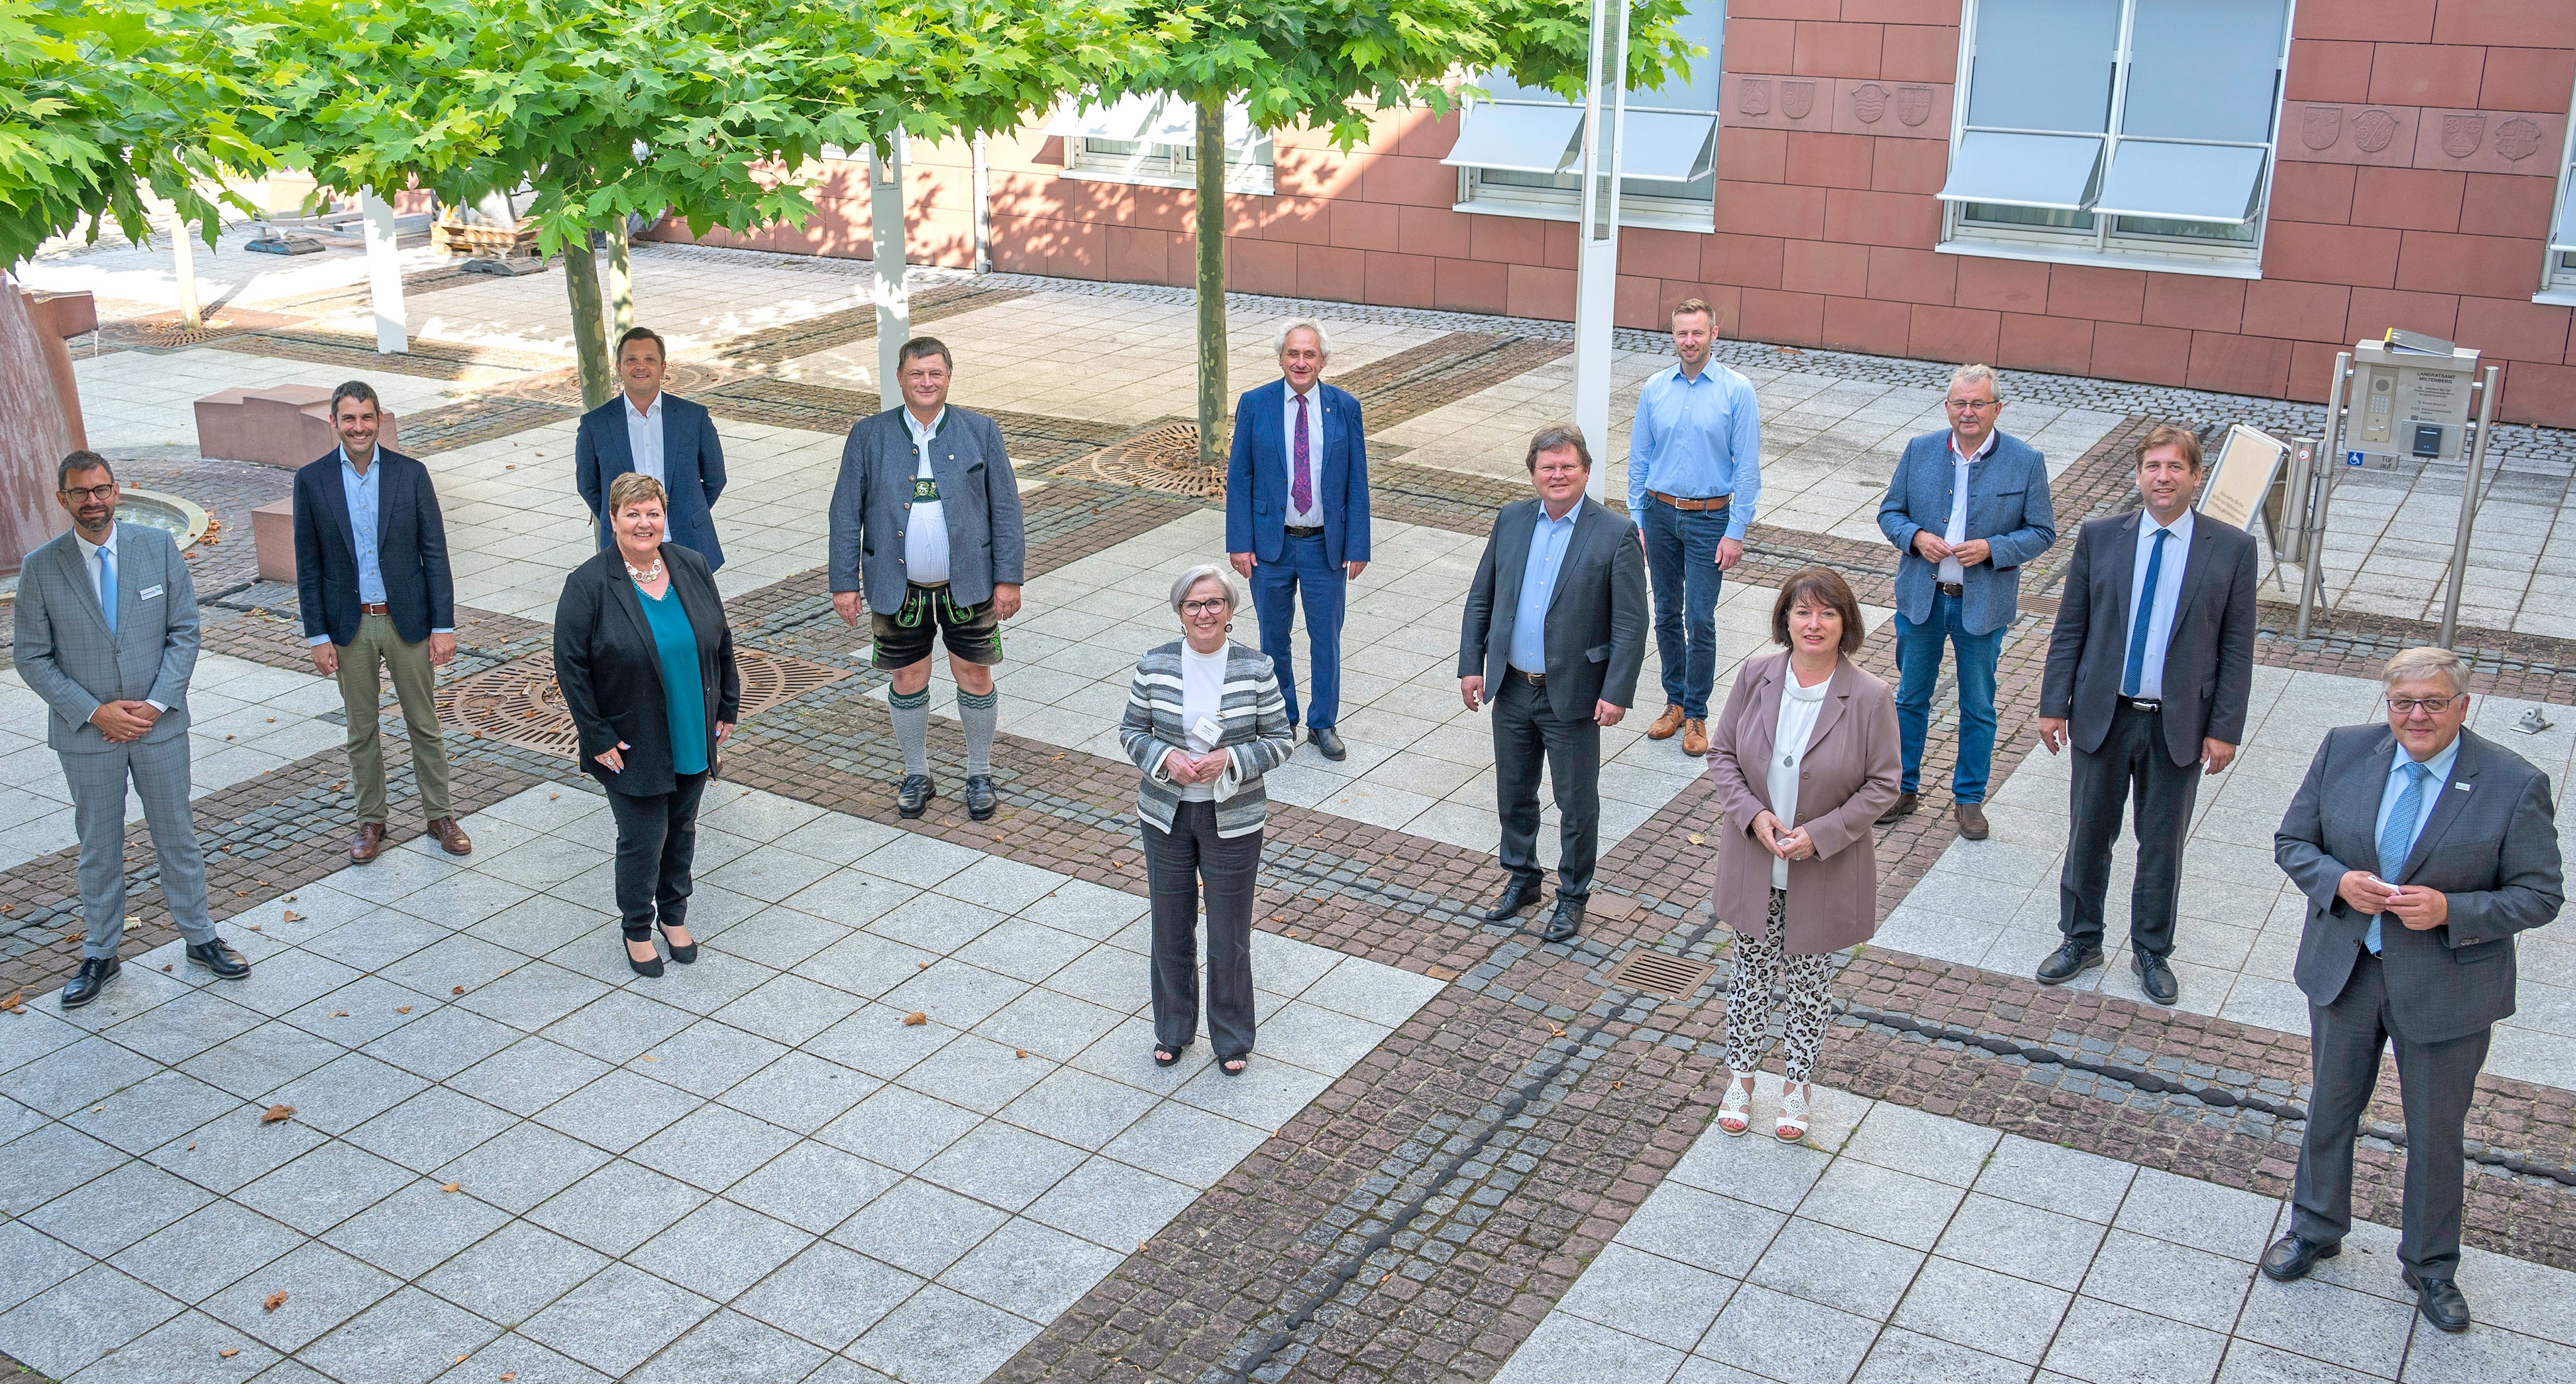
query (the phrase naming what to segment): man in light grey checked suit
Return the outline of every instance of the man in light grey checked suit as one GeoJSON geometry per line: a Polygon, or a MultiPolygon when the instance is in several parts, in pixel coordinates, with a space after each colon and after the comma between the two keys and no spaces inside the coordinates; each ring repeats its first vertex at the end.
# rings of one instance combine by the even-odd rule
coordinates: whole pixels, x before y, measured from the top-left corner
{"type": "Polygon", "coordinates": [[[119,972],[126,892],[124,866],[125,804],[129,780],[144,805],[166,904],[186,943],[185,959],[222,980],[249,976],[249,964],[218,936],[207,910],[204,858],[193,828],[186,691],[199,650],[199,616],[190,575],[172,538],[155,528],[115,523],[118,484],[105,457],[76,450],[58,467],[58,500],[72,516],[74,528],[36,549],[23,563],[15,603],[15,665],[24,682],[50,706],[49,743],[58,752],[74,803],[80,848],[78,875],[87,930],[80,970],[61,992],[62,1009],[84,1006],[119,972]]]}

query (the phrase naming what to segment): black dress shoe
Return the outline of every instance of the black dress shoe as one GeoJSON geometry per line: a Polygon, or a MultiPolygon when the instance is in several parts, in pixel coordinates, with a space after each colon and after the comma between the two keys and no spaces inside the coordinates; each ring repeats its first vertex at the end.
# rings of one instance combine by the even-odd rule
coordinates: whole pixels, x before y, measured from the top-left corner
{"type": "Polygon", "coordinates": [[[2427,1322],[2445,1333],[2456,1334],[2465,1332],[2471,1324],[2471,1313],[2464,1296],[2451,1278],[2418,1278],[2412,1271],[2401,1269],[2401,1279],[2416,1290],[2418,1311],[2427,1322]]]}
{"type": "Polygon", "coordinates": [[[2340,1254],[2340,1243],[2320,1244],[2307,1240],[2295,1234],[2285,1234],[2268,1248],[2260,1262],[2261,1272],[2268,1278],[2281,1283],[2294,1282],[2307,1276],[2317,1262],[2336,1257],[2340,1254]]]}
{"type": "Polygon", "coordinates": [[[965,782],[965,801],[972,819],[978,821],[989,820],[998,808],[998,795],[990,775],[969,775],[965,782]]]}
{"type": "MultiPolygon", "coordinates": [[[[679,964],[693,964],[698,955],[698,945],[694,942],[684,945],[669,942],[668,929],[671,924],[665,923],[662,927],[664,941],[668,948],[670,961],[679,964]]],[[[685,930],[686,924],[678,924],[685,930]]]]}
{"type": "Polygon", "coordinates": [[[1330,761],[1340,762],[1346,758],[1346,749],[1335,731],[1331,727],[1312,728],[1309,734],[1309,741],[1320,754],[1330,761]]]}
{"type": "Polygon", "coordinates": [[[649,961],[639,961],[633,955],[629,944],[621,941],[621,949],[630,967],[637,975],[649,978],[660,977],[665,973],[665,965],[657,948],[649,961]]]}
{"type": "Polygon", "coordinates": [[[1511,919],[1537,902],[1541,894],[1540,882],[1534,879],[1527,880],[1516,877],[1510,881],[1496,903],[1482,914],[1484,921],[1495,922],[1511,919]]]}
{"type": "Polygon", "coordinates": [[[2157,1004],[2167,1006],[2173,1005],[2179,994],[2178,981],[2170,966],[2164,958],[2144,953],[2133,953],[2132,968],[2139,978],[2145,994],[2157,1004]]]}
{"type": "Polygon", "coordinates": [[[116,977],[121,971],[121,962],[115,957],[84,958],[76,975],[60,992],[60,1007],[65,1010],[81,1007],[95,999],[108,981],[116,977]]]}
{"type": "Polygon", "coordinates": [[[1559,895],[1555,908],[1542,934],[1543,942],[1554,943],[1570,940],[1577,935],[1585,914],[1585,906],[1582,900],[1559,895]]]}
{"type": "Polygon", "coordinates": [[[216,978],[226,980],[245,980],[251,973],[251,966],[239,953],[217,936],[205,945],[188,945],[185,949],[186,960],[191,964],[209,971],[216,978]]]}
{"type": "Polygon", "coordinates": [[[2070,939],[2042,962],[2035,973],[2035,980],[2047,985],[2058,985],[2073,979],[2084,971],[2104,964],[2104,955],[2100,946],[2070,939]]]}
{"type": "Polygon", "coordinates": [[[898,791],[898,807],[900,815],[906,819],[916,819],[924,815],[929,800],[936,795],[936,787],[932,778],[925,774],[908,774],[902,781],[898,791]]]}

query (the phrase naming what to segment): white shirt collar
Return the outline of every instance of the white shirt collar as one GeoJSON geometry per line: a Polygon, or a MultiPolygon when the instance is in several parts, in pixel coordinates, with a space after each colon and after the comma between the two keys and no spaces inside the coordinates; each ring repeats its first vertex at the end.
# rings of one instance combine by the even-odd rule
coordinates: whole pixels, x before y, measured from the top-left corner
{"type": "MultiPolygon", "coordinates": [[[[1973,462],[1982,459],[1994,449],[1999,435],[1998,431],[1990,430],[1984,442],[1973,456],[1965,456],[1963,459],[1973,462]]],[[[1952,430],[1948,434],[1948,446],[1954,457],[1961,457],[1956,431],[1952,430]]]]}
{"type": "Polygon", "coordinates": [[[381,446],[371,454],[369,465],[364,472],[359,472],[346,451],[345,443],[337,449],[337,455],[342,466],[357,474],[363,479],[374,476],[378,471],[383,455],[381,446]]]}
{"type": "Polygon", "coordinates": [[[2192,535],[2194,511],[2187,506],[2171,524],[2160,525],[2155,521],[2151,513],[2141,510],[2140,542],[2151,542],[2153,534],[2160,528],[2171,533],[2176,539],[2187,541],[2192,535]]]}
{"type": "Polygon", "coordinates": [[[95,562],[95,555],[103,550],[114,556],[117,548],[117,539],[120,526],[112,521],[106,541],[99,544],[92,544],[75,529],[71,531],[82,550],[85,562],[95,562]]]}
{"type": "Polygon", "coordinates": [[[944,403],[926,426],[922,423],[908,406],[902,406],[900,410],[907,429],[918,439],[934,436],[944,421],[946,407],[944,403]]]}
{"type": "Polygon", "coordinates": [[[635,407],[631,396],[621,391],[620,398],[625,402],[627,415],[631,419],[650,420],[660,415],[664,392],[657,389],[651,401],[645,408],[639,409],[635,407]]]}

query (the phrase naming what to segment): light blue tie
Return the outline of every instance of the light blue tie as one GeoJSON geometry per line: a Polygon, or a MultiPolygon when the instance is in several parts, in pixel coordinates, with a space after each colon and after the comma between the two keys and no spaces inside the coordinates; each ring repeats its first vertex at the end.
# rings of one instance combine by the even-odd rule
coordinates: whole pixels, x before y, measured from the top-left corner
{"type": "Polygon", "coordinates": [[[116,634],[118,597],[116,574],[112,550],[101,547],[98,551],[100,564],[99,597],[108,630],[112,637],[116,634]]]}
{"type": "Polygon", "coordinates": [[[2171,529],[2159,529],[2155,534],[2144,582],[2138,597],[2122,686],[2122,695],[2134,697],[2140,693],[2148,637],[2157,595],[2163,546],[2171,534],[2171,529]]]}
{"type": "MultiPolygon", "coordinates": [[[[2425,783],[2430,771],[2426,764],[2410,761],[2404,767],[2409,780],[2399,794],[2380,833],[2378,841],[2379,879],[2392,884],[2401,876],[2414,844],[2423,801],[2425,783]]],[[[2374,956],[2382,951],[2382,915],[2374,915],[2365,938],[2365,946],[2374,956]]]]}

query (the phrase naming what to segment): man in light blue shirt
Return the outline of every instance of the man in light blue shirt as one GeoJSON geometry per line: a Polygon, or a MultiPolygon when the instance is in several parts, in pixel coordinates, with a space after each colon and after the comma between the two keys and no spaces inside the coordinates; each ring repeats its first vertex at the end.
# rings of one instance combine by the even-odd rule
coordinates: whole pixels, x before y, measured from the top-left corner
{"type": "Polygon", "coordinates": [[[1564,513],[1552,515],[1543,505],[1535,516],[1526,567],[1520,589],[1514,629],[1508,652],[1508,665],[1527,673],[1545,675],[1545,623],[1557,576],[1576,523],[1579,506],[1569,505],[1564,513]]]}
{"type": "Polygon", "coordinates": [[[1641,529],[1652,586],[1655,634],[1668,708],[1648,727],[1648,737],[1660,740],[1682,731],[1684,751],[1696,758],[1707,750],[1706,720],[1715,667],[1713,614],[1724,572],[1740,561],[1760,488],[1760,420],[1754,389],[1743,376],[1711,360],[1715,316],[1709,304],[1693,297],[1674,307],[1672,318],[1677,364],[1649,378],[1642,389],[1631,437],[1628,495],[1629,514],[1641,529]]]}

